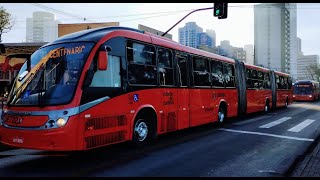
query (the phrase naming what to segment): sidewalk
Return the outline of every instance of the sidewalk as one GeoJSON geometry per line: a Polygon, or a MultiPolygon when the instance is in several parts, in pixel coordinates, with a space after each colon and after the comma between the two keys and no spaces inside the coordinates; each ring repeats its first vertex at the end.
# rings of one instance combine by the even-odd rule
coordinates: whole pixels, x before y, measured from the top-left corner
{"type": "Polygon", "coordinates": [[[320,146],[319,137],[310,148],[312,148],[308,151],[311,152],[306,154],[301,162],[299,162],[293,171],[289,176],[292,177],[320,177],[320,146]]]}

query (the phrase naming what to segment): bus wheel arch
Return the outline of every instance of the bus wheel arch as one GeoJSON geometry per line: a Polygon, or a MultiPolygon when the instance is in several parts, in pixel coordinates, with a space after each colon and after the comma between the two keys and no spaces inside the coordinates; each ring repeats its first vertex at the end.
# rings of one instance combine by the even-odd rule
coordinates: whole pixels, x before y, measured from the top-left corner
{"type": "Polygon", "coordinates": [[[227,116],[227,103],[225,101],[221,101],[219,105],[218,112],[218,123],[220,124],[224,122],[226,120],[227,116]]]}
{"type": "Polygon", "coordinates": [[[132,127],[132,137],[131,139],[134,145],[138,145],[139,146],[151,141],[157,137],[157,116],[155,110],[151,107],[144,107],[139,110],[134,118],[134,119],[132,127]]]}

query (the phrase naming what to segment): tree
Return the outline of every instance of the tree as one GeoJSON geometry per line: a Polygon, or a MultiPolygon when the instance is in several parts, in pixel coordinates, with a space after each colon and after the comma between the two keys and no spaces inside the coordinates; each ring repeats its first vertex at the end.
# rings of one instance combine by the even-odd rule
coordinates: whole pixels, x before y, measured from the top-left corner
{"type": "Polygon", "coordinates": [[[0,7],[0,44],[2,41],[2,34],[4,33],[8,33],[12,28],[15,23],[15,21],[12,17],[10,13],[6,11],[7,10],[2,7],[0,7]]]}
{"type": "Polygon", "coordinates": [[[306,68],[308,72],[307,76],[312,80],[314,80],[319,81],[320,73],[320,68],[316,65],[310,65],[310,66],[306,68]]]}

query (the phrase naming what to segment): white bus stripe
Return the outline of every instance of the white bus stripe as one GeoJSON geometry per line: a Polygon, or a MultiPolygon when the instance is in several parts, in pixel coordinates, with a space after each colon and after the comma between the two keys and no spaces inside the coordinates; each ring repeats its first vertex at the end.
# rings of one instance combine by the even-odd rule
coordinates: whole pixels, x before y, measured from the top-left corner
{"type": "Polygon", "coordinates": [[[269,128],[275,126],[288,120],[292,118],[290,117],[284,117],[282,118],[281,118],[277,120],[267,124],[261,126],[258,128],[269,128]]]}
{"type": "Polygon", "coordinates": [[[316,120],[307,119],[306,120],[295,126],[288,130],[288,131],[293,132],[299,132],[300,131],[309,125],[316,120]]]}
{"type": "Polygon", "coordinates": [[[303,138],[295,137],[287,136],[272,134],[266,133],[254,132],[246,131],[236,130],[230,129],[220,128],[219,130],[227,131],[231,132],[235,132],[247,134],[252,134],[266,136],[276,137],[285,139],[289,139],[301,141],[311,141],[311,142],[315,140],[313,139],[303,138]]]}

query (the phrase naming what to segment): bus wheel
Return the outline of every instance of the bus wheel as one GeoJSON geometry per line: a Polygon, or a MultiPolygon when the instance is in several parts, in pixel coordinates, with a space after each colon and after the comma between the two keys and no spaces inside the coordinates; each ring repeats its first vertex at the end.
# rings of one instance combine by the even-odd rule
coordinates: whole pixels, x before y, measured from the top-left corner
{"type": "Polygon", "coordinates": [[[226,117],[226,115],[225,111],[223,107],[219,107],[218,116],[218,123],[221,124],[223,123],[226,117]]]}
{"type": "Polygon", "coordinates": [[[266,102],[265,107],[264,111],[265,109],[265,113],[269,112],[269,102],[266,102]]]}
{"type": "Polygon", "coordinates": [[[288,99],[286,99],[285,106],[285,108],[288,108],[288,99]]]}
{"type": "Polygon", "coordinates": [[[151,126],[149,122],[141,118],[139,118],[135,123],[133,129],[133,136],[132,140],[134,145],[139,146],[144,144],[148,142],[150,138],[151,132],[151,126]]]}

